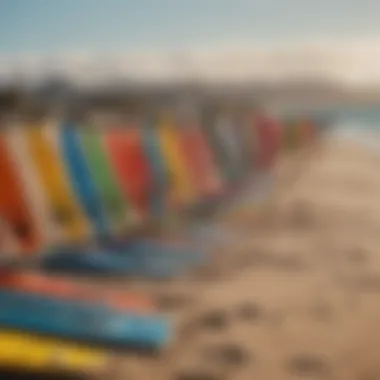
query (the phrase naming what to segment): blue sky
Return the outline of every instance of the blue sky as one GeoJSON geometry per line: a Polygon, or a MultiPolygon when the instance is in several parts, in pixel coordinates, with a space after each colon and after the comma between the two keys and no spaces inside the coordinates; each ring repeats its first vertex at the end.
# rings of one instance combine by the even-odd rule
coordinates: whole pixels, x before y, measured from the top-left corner
{"type": "Polygon", "coordinates": [[[308,37],[312,38],[321,36],[344,37],[380,36],[380,0],[374,0],[193,0],[0,0],[0,54],[43,53],[51,53],[71,51],[86,51],[98,53],[117,52],[144,49],[176,49],[201,45],[203,47],[226,43],[274,40],[279,41],[283,39],[292,40],[308,37]]]}

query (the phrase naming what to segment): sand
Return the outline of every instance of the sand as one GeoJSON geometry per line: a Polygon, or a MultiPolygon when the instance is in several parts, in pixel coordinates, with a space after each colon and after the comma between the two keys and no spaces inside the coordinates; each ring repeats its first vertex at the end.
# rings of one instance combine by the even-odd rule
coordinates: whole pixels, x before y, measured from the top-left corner
{"type": "Polygon", "coordinates": [[[215,249],[213,265],[195,274],[168,282],[154,283],[132,283],[135,287],[143,289],[159,298],[162,312],[173,318],[176,333],[170,346],[160,354],[147,358],[136,355],[122,356],[103,380],[215,380],[219,379],[238,380],[272,380],[303,379],[371,380],[380,379],[380,251],[380,158],[373,152],[349,142],[331,138],[312,154],[296,157],[281,166],[276,173],[278,185],[265,214],[259,215],[254,206],[238,220],[224,220],[221,224],[241,230],[242,238],[225,243],[215,249]]]}

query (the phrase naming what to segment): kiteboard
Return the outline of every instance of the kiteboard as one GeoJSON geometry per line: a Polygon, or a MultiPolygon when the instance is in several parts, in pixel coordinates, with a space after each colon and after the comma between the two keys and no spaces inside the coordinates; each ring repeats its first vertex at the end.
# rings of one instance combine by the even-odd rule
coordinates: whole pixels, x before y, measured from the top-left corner
{"type": "Polygon", "coordinates": [[[123,312],[116,312],[102,306],[96,306],[60,299],[58,300],[33,294],[1,289],[0,294],[0,323],[3,328],[16,329],[22,331],[58,337],[108,346],[129,347],[148,349],[159,349],[168,343],[169,335],[169,325],[164,319],[152,316],[123,312]]]}
{"type": "Polygon", "coordinates": [[[0,216],[7,224],[11,229],[12,234],[15,238],[20,247],[22,253],[29,254],[34,254],[41,244],[41,239],[32,216],[22,185],[21,180],[17,172],[17,168],[12,159],[4,134],[4,130],[2,130],[0,136],[0,216]]]}
{"type": "Polygon", "coordinates": [[[197,194],[186,166],[185,158],[180,143],[178,131],[170,120],[163,120],[157,125],[158,133],[158,138],[162,154],[164,158],[166,166],[170,174],[170,183],[174,200],[179,206],[188,206],[196,202],[197,194]]]}
{"type": "Polygon", "coordinates": [[[53,245],[59,244],[63,241],[64,237],[62,226],[53,218],[50,210],[48,201],[44,194],[44,190],[41,183],[38,178],[30,153],[26,144],[24,131],[31,126],[20,124],[12,124],[6,131],[4,136],[8,145],[12,159],[16,166],[21,180],[24,191],[25,197],[28,201],[35,224],[38,231],[42,238],[43,243],[42,245],[46,248],[53,245]]]}
{"type": "Polygon", "coordinates": [[[126,197],[144,220],[149,216],[149,202],[152,191],[152,187],[153,183],[148,159],[144,151],[141,133],[135,126],[126,126],[124,127],[117,127],[107,130],[105,137],[107,147],[110,158],[122,189],[126,197]]]}
{"type": "Polygon", "coordinates": [[[154,312],[154,305],[149,299],[139,294],[113,289],[102,289],[98,287],[94,288],[89,285],[80,284],[72,280],[53,276],[45,276],[37,273],[3,272],[0,277],[0,287],[3,289],[12,289],[18,291],[29,293],[33,293],[49,297],[54,297],[59,299],[74,300],[87,304],[101,304],[115,310],[124,311],[133,311],[138,314],[146,314],[154,312]]]}
{"type": "Polygon", "coordinates": [[[44,337],[27,333],[0,328],[0,367],[8,369],[13,371],[16,370],[28,373],[81,373],[97,373],[102,372],[107,369],[110,359],[110,355],[105,351],[101,349],[80,344],[57,339],[44,337]]]}
{"type": "Polygon", "coordinates": [[[132,225],[136,223],[136,215],[128,203],[128,199],[124,197],[110,161],[106,149],[106,145],[104,140],[104,136],[107,132],[95,127],[84,129],[79,132],[80,140],[85,158],[95,184],[99,192],[99,195],[109,218],[113,225],[116,234],[125,230],[132,225]]]}
{"type": "Polygon", "coordinates": [[[23,132],[26,148],[35,172],[41,188],[43,192],[43,196],[47,203],[51,218],[62,228],[65,239],[69,242],[77,242],[85,240],[90,235],[90,228],[70,186],[62,160],[52,135],[54,132],[54,126],[40,125],[28,126],[23,132]]]}
{"type": "Polygon", "coordinates": [[[71,185],[82,207],[85,214],[94,227],[96,236],[101,238],[109,236],[111,232],[109,222],[104,209],[104,206],[99,197],[98,190],[95,185],[84,156],[77,131],[78,126],[68,122],[62,124],[59,133],[59,141],[64,163],[66,166],[71,185]]]}

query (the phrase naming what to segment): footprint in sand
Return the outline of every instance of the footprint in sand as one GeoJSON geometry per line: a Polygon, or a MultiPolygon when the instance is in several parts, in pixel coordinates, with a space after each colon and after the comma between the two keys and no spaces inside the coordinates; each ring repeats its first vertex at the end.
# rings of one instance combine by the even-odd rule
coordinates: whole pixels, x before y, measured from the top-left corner
{"type": "Polygon", "coordinates": [[[180,372],[176,375],[175,380],[225,380],[230,377],[232,371],[247,364],[251,361],[252,355],[249,355],[245,349],[234,343],[224,343],[222,344],[206,346],[200,350],[201,358],[200,358],[202,362],[195,368],[189,368],[180,372]]]}
{"type": "Polygon", "coordinates": [[[248,354],[248,351],[239,345],[232,343],[226,343],[221,345],[206,347],[203,351],[203,355],[205,359],[215,363],[217,366],[238,367],[243,366],[247,364],[252,361],[252,354],[248,354]]]}
{"type": "Polygon", "coordinates": [[[320,321],[328,321],[332,319],[334,313],[333,308],[330,303],[325,300],[317,300],[312,306],[310,311],[312,316],[316,319],[320,321]]]}
{"type": "Polygon", "coordinates": [[[227,311],[221,310],[212,310],[214,311],[209,311],[204,314],[200,317],[198,325],[203,329],[210,330],[214,330],[219,331],[224,330],[228,327],[229,323],[229,320],[227,311]]]}
{"type": "Polygon", "coordinates": [[[368,260],[368,254],[365,249],[359,248],[352,248],[346,252],[346,256],[347,260],[354,264],[354,265],[361,264],[361,265],[365,264],[368,260]]]}
{"type": "Polygon", "coordinates": [[[364,275],[348,276],[344,279],[343,279],[345,287],[348,289],[352,289],[356,290],[360,292],[380,292],[380,275],[376,274],[366,274],[364,275]]]}
{"type": "Polygon", "coordinates": [[[319,375],[326,375],[330,370],[328,362],[326,358],[318,355],[308,354],[301,354],[295,356],[289,360],[287,362],[286,366],[288,371],[293,374],[302,376],[319,375]]]}
{"type": "Polygon", "coordinates": [[[239,319],[246,321],[256,322],[258,320],[263,316],[263,312],[262,308],[258,305],[253,303],[245,303],[237,308],[237,315],[239,319]]]}
{"type": "Polygon", "coordinates": [[[179,334],[181,335],[182,339],[191,339],[203,332],[215,332],[220,333],[227,329],[230,322],[227,311],[221,310],[214,310],[210,311],[207,311],[198,317],[194,317],[181,327],[179,334]]]}

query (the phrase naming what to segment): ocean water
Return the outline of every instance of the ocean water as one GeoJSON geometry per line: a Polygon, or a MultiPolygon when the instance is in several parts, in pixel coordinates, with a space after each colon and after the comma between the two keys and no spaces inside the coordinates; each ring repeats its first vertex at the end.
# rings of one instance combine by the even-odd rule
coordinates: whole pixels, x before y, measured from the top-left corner
{"type": "Polygon", "coordinates": [[[338,137],[355,141],[366,146],[367,147],[380,152],[380,106],[369,106],[363,107],[343,107],[329,110],[328,113],[332,117],[333,123],[330,130],[331,134],[338,137]]]}

